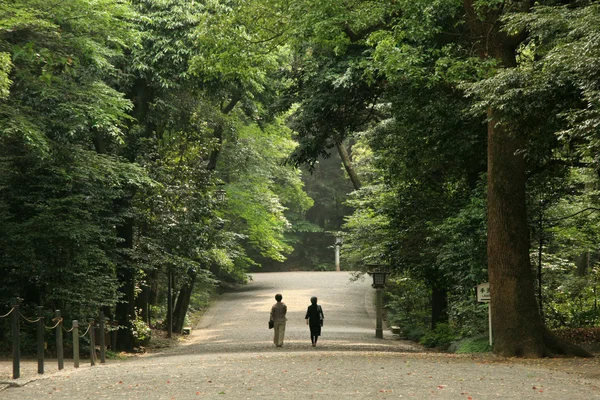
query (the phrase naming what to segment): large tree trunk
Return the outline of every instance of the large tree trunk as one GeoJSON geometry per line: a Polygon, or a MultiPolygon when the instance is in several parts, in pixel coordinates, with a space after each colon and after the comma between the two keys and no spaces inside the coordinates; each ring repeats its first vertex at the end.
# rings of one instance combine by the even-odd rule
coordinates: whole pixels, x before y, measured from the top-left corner
{"type": "MultiPolygon", "coordinates": [[[[526,208],[526,168],[523,153],[526,141],[517,135],[517,129],[510,131],[498,124],[493,110],[488,110],[488,185],[487,189],[488,249],[488,271],[491,295],[491,309],[494,342],[493,347],[494,352],[503,356],[540,357],[562,354],[585,356],[590,354],[582,349],[556,339],[545,327],[538,308],[535,296],[534,278],[529,257],[529,233],[526,208]]],[[[488,10],[481,19],[474,10],[472,0],[464,0],[467,21],[474,41],[474,46],[482,58],[492,57],[501,61],[504,67],[515,67],[515,50],[521,39],[517,37],[510,38],[500,31],[500,10],[488,10]]],[[[522,2],[524,8],[529,6],[529,0],[522,2]]]]}
{"type": "Polygon", "coordinates": [[[191,296],[193,291],[196,278],[196,273],[193,269],[188,270],[189,280],[184,284],[179,293],[175,307],[173,315],[173,331],[176,333],[181,333],[184,326],[185,318],[189,307],[191,296]]]}
{"type": "Polygon", "coordinates": [[[525,164],[523,156],[519,151],[523,149],[523,143],[502,129],[492,119],[488,127],[488,209],[487,213],[488,225],[488,268],[491,296],[491,309],[495,352],[507,356],[543,357],[547,355],[543,335],[545,328],[539,313],[534,293],[534,281],[529,256],[529,240],[525,199],[525,164]]]}

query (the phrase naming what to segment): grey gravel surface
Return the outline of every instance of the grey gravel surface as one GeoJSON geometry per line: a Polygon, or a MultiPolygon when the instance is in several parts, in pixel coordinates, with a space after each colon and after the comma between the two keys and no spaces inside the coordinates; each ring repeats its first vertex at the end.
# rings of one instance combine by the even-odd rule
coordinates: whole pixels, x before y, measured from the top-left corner
{"type": "MultiPolygon", "coordinates": [[[[374,338],[373,290],[367,280],[350,282],[348,273],[323,272],[253,273],[253,281],[239,291],[222,295],[183,344],[162,353],[137,357],[124,361],[110,361],[105,365],[90,367],[86,365],[76,370],[71,367],[40,377],[31,373],[31,365],[26,365],[18,382],[0,378],[0,399],[175,399],[371,399],[375,398],[390,399],[408,398],[421,399],[600,399],[600,378],[589,371],[599,364],[595,361],[536,360],[532,361],[510,360],[489,356],[450,355],[426,352],[413,344],[395,339],[387,332],[383,340],[374,338]],[[289,309],[284,348],[275,348],[272,342],[272,331],[267,330],[268,313],[276,292],[281,292],[289,309]],[[318,347],[312,349],[309,335],[303,317],[311,295],[317,295],[325,313],[325,323],[318,347]],[[2,389],[2,382],[8,382],[20,386],[2,389]]],[[[0,364],[1,378],[7,375],[7,362],[0,364]]]]}

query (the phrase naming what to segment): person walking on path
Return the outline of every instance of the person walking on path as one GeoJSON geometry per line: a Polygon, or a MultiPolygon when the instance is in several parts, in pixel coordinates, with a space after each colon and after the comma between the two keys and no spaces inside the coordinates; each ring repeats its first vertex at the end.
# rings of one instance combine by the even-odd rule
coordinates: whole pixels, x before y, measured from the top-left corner
{"type": "Polygon", "coordinates": [[[274,323],[274,344],[278,347],[282,347],[285,333],[287,307],[285,303],[282,302],[282,294],[276,294],[275,298],[277,302],[272,306],[270,314],[270,318],[274,323]]]}
{"type": "Polygon", "coordinates": [[[310,298],[311,304],[308,308],[305,316],[306,322],[309,326],[311,338],[312,346],[316,347],[317,342],[318,338],[321,334],[321,328],[323,325],[324,315],[321,306],[317,304],[317,297],[314,296],[310,298]]]}

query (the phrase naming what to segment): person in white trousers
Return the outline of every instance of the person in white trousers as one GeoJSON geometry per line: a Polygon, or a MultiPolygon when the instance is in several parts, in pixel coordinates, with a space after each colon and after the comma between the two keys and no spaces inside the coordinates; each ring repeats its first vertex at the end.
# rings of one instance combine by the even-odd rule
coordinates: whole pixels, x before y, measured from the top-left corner
{"type": "Polygon", "coordinates": [[[274,344],[278,347],[282,347],[285,333],[287,307],[285,303],[282,302],[282,294],[276,294],[275,298],[277,302],[272,306],[270,314],[270,318],[274,323],[274,344]]]}

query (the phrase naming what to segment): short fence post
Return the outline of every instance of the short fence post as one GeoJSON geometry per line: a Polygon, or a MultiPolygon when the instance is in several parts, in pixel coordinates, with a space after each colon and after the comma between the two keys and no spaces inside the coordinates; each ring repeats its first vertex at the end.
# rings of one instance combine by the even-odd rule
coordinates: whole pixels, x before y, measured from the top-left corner
{"type": "Polygon", "coordinates": [[[12,302],[12,335],[13,357],[13,379],[18,379],[20,376],[20,321],[19,317],[20,317],[19,305],[20,301],[18,298],[14,298],[12,302]]]}
{"type": "Polygon", "coordinates": [[[38,369],[38,374],[44,374],[44,350],[45,352],[44,340],[45,338],[44,313],[42,305],[37,307],[38,312],[37,335],[37,347],[38,369]]]}
{"type": "Polygon", "coordinates": [[[93,318],[88,320],[89,324],[89,330],[90,340],[89,338],[90,344],[90,360],[91,366],[95,366],[95,348],[94,327],[94,322],[93,318]]]}
{"type": "Polygon", "coordinates": [[[56,309],[55,314],[55,320],[57,321],[56,330],[56,344],[58,364],[58,370],[62,370],[64,367],[64,360],[63,341],[62,328],[61,311],[56,309]]]}
{"type": "Polygon", "coordinates": [[[100,351],[100,361],[103,365],[105,362],[105,323],[104,312],[100,311],[99,329],[100,335],[99,339],[100,351]]]}
{"type": "Polygon", "coordinates": [[[73,354],[74,366],[75,368],[79,368],[79,356],[80,358],[79,350],[79,329],[78,320],[73,320],[73,328],[72,332],[73,336],[73,354]]]}

